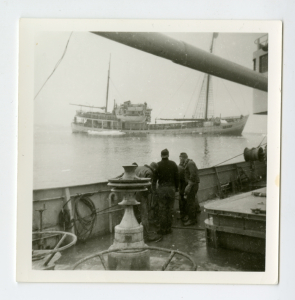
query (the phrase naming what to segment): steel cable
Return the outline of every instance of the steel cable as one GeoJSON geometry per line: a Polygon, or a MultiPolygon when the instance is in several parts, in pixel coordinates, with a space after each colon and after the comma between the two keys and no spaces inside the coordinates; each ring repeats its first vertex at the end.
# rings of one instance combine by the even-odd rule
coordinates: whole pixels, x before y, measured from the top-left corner
{"type": "Polygon", "coordinates": [[[49,76],[47,78],[44,83],[39,90],[35,96],[34,99],[35,100],[45,85],[56,70],[60,64],[64,57],[66,53],[68,46],[69,42],[73,32],[72,31],[69,37],[63,53],[61,57],[56,64],[53,70],[49,76]]]}
{"type": "Polygon", "coordinates": [[[241,110],[240,109],[234,100],[231,94],[226,86],[223,79],[222,81],[221,79],[221,81],[228,93],[231,99],[237,108],[240,114],[241,113],[242,114],[241,110]]]}
{"type": "MultiPolygon", "coordinates": [[[[222,162],[213,166],[214,167],[224,163],[225,162],[226,162],[235,158],[244,154],[245,153],[240,153],[242,154],[237,155],[222,162]]],[[[258,147],[263,146],[267,144],[268,143],[263,143],[265,144],[260,145],[257,147],[255,148],[260,148],[258,147]]]]}
{"type": "Polygon", "coordinates": [[[179,85],[177,89],[170,98],[167,98],[167,99],[162,107],[160,111],[156,117],[156,119],[157,119],[159,115],[160,115],[164,108],[168,107],[167,106],[168,101],[172,99],[174,97],[184,84],[190,75],[190,73],[187,74],[187,75],[181,84],[182,85],[179,85]]]}

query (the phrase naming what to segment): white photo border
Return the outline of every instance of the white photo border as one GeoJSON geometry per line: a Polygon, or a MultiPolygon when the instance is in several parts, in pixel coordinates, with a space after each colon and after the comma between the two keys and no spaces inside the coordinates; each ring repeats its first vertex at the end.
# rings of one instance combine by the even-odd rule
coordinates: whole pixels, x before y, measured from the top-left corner
{"type": "Polygon", "coordinates": [[[19,31],[19,91],[18,142],[18,185],[17,190],[18,196],[17,219],[17,263],[16,278],[18,282],[94,282],[117,283],[199,283],[222,284],[278,284],[279,272],[279,226],[280,204],[280,174],[281,144],[281,96],[282,52],[282,21],[236,21],[152,20],[119,20],[63,19],[21,19],[19,31]],[[268,123],[267,127],[268,137],[267,204],[266,257],[265,272],[194,272],[188,271],[174,272],[116,271],[59,271],[49,272],[32,270],[31,253],[32,212],[33,170],[33,132],[34,90],[34,41],[36,33],[42,31],[73,31],[77,32],[96,31],[119,31],[130,32],[134,31],[147,32],[203,32],[268,33],[269,37],[268,98],[268,123]]]}

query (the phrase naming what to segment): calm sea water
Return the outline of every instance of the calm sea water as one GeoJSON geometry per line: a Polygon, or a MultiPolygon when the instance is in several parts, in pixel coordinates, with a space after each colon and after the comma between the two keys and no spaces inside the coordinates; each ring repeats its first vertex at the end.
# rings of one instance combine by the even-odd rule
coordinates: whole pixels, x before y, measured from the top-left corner
{"type": "MultiPolygon", "coordinates": [[[[149,164],[153,161],[158,162],[160,159],[160,151],[166,148],[170,151],[170,159],[178,163],[180,152],[186,152],[196,163],[199,168],[209,167],[220,163],[239,154],[243,153],[245,146],[250,148],[258,146],[264,137],[262,134],[253,134],[245,133],[240,137],[222,136],[182,135],[154,135],[154,134],[138,136],[102,136],[83,134],[72,134],[70,126],[35,126],[34,131],[34,189],[84,184],[105,181],[122,173],[123,170],[122,165],[130,164],[134,162],[138,163],[138,165],[149,164]]],[[[242,155],[226,163],[238,162],[244,160],[242,155]]],[[[263,143],[267,142],[265,137],[263,143]]]]}

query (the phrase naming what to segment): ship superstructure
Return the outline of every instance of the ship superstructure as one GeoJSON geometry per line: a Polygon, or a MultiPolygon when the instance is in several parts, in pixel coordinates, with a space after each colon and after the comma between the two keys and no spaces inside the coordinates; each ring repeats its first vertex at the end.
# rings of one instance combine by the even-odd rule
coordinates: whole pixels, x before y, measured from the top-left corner
{"type": "Polygon", "coordinates": [[[106,105],[103,107],[97,107],[93,106],[76,104],[72,104],[80,107],[80,109],[76,111],[76,114],[72,123],[72,131],[75,132],[103,131],[114,130],[144,130],[148,129],[147,125],[151,120],[151,113],[152,109],[148,107],[147,103],[136,104],[132,104],[131,101],[125,101],[122,105],[117,105],[114,99],[114,106],[112,112],[107,111],[108,106],[110,73],[110,64],[111,60],[110,58],[107,81],[106,98],[106,105]],[[91,110],[85,111],[81,108],[91,108],[91,110]],[[94,109],[98,109],[98,111],[93,111],[94,109]]]}
{"type": "MultiPolygon", "coordinates": [[[[257,39],[256,39],[254,43],[258,46],[256,50],[253,54],[253,70],[258,73],[267,78],[268,74],[268,35],[266,34],[257,39]]],[[[256,114],[263,115],[267,115],[268,107],[267,96],[267,92],[255,89],[253,89],[253,113],[256,114]]]]}
{"type": "MultiPolygon", "coordinates": [[[[88,107],[83,105],[73,104],[81,107],[80,109],[76,111],[76,115],[72,124],[72,131],[75,132],[101,131],[114,130],[135,130],[133,131],[148,130],[148,122],[150,122],[152,109],[148,107],[146,103],[142,104],[132,104],[131,101],[125,101],[122,105],[118,105],[114,104],[114,108],[112,112],[103,112],[83,111],[82,107],[88,107]]],[[[90,107],[93,109],[100,108],[98,107],[90,107]]]]}

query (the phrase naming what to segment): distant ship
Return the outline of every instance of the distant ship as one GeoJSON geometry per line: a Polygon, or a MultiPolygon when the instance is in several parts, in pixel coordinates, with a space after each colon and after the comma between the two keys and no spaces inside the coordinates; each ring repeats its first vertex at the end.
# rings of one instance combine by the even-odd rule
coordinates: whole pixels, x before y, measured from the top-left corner
{"type": "MultiPolygon", "coordinates": [[[[151,113],[152,109],[148,107],[147,103],[136,104],[132,104],[130,100],[118,106],[114,101],[114,107],[112,112],[107,112],[110,74],[110,62],[109,64],[106,98],[106,107],[98,107],[75,104],[71,104],[80,106],[80,110],[77,110],[72,125],[72,132],[89,132],[114,130],[118,130],[127,133],[157,133],[161,134],[165,133],[182,134],[192,133],[199,134],[226,135],[241,135],[248,119],[249,115],[245,115],[224,117],[214,117],[214,107],[212,81],[212,76],[205,73],[201,89],[199,100],[196,104],[192,118],[159,119],[165,121],[174,121],[170,123],[151,124],[151,113]],[[90,107],[93,109],[104,109],[104,112],[83,111],[81,107],[90,107]]],[[[211,54],[213,50],[214,39],[217,38],[217,33],[214,32],[210,49],[211,54]]]]}

